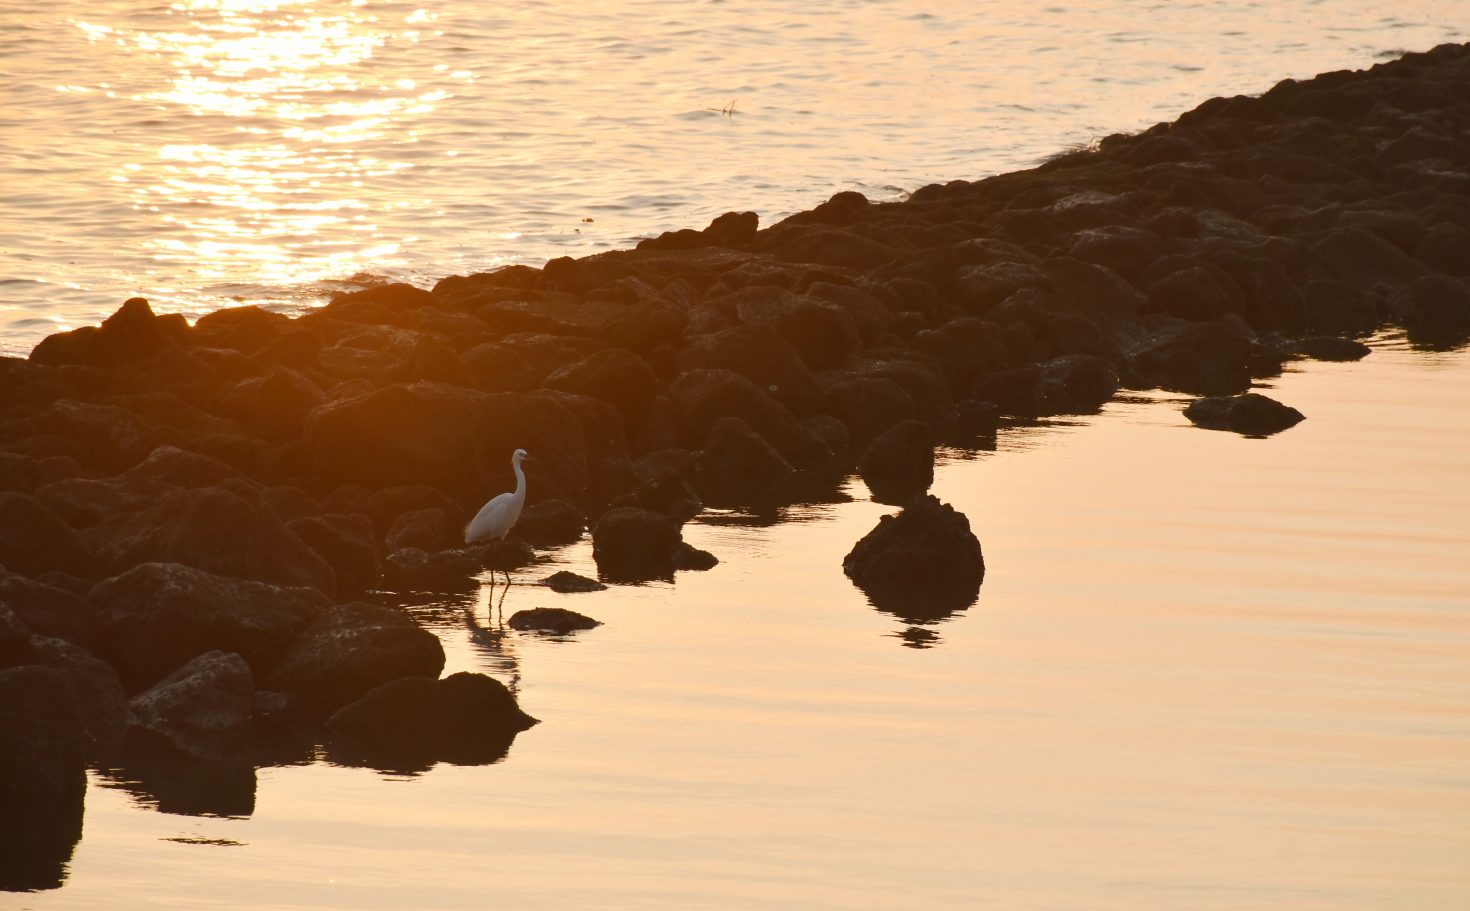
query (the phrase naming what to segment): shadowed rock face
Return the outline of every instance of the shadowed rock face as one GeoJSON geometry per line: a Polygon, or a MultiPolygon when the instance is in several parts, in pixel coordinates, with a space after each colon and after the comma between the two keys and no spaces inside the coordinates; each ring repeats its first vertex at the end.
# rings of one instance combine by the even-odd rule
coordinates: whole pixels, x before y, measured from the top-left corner
{"type": "Polygon", "coordinates": [[[85,773],[85,751],[88,738],[84,724],[62,671],[34,664],[0,671],[0,890],[32,890],[58,888],[73,848],[81,834],[85,773]]]}
{"type": "Polygon", "coordinates": [[[1191,403],[1184,412],[1190,421],[1203,428],[1232,431],[1251,436],[1266,436],[1290,428],[1305,418],[1301,412],[1266,396],[1254,393],[1235,396],[1206,397],[1191,403]]]}

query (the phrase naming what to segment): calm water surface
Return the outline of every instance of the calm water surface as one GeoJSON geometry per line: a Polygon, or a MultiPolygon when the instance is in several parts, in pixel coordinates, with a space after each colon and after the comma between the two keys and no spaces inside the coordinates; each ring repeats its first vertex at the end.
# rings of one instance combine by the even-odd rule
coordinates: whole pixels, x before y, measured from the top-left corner
{"type": "MultiPolygon", "coordinates": [[[[512,909],[1291,909],[1295,911],[1442,911],[1470,906],[1470,466],[1470,352],[1428,355],[1387,339],[1361,364],[1311,364],[1271,384],[1309,420],[1267,441],[1193,429],[1167,394],[1112,403],[1102,415],[1001,433],[995,452],[951,453],[934,491],[969,515],[990,568],[978,604],[946,621],[922,627],[873,609],[840,572],[841,555],[885,513],[853,482],[853,502],[790,508],[774,526],[732,516],[706,516],[685,535],[724,558],[716,569],[660,584],[572,596],[513,586],[504,607],[570,606],[606,622],[565,641],[512,633],[499,643],[484,635],[489,595],[419,609],[444,640],[451,669],[485,670],[518,687],[523,705],[544,723],[520,735],[503,763],[396,777],[320,764],[261,769],[251,818],[167,816],[94,779],[68,882],[58,892],[0,897],[0,906],[21,908],[512,909]]],[[[588,546],[548,553],[545,567],[592,571],[588,546]]]]}
{"type": "Polygon", "coordinates": [[[46,333],[98,321],[131,295],[192,315],[243,301],[293,311],[356,281],[392,278],[427,285],[445,275],[621,246],[659,230],[700,225],[729,209],[755,209],[767,222],[849,188],[886,200],[930,182],[1015,169],[1072,144],[1170,119],[1212,95],[1261,92],[1280,78],[1353,67],[1470,35],[1470,7],[1462,0],[1095,0],[1044,4],[1014,0],[749,0],[478,3],[467,0],[187,0],[150,4],[109,0],[52,4],[0,0],[0,354],[25,354],[46,333]]]}

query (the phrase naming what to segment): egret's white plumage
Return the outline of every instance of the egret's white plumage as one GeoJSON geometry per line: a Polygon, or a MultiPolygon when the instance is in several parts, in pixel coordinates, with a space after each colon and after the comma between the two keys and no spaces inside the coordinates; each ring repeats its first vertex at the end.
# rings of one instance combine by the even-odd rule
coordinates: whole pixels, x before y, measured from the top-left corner
{"type": "Polygon", "coordinates": [[[465,528],[465,544],[471,544],[488,540],[502,540],[519,519],[525,499],[526,484],[521,462],[529,457],[524,449],[517,449],[512,456],[512,465],[516,480],[515,491],[497,495],[485,504],[465,528]]]}

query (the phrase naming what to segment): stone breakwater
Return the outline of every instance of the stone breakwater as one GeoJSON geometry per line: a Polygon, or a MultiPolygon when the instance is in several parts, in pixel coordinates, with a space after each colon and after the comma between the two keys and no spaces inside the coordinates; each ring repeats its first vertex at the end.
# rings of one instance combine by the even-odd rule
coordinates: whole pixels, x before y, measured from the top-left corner
{"type": "MultiPolygon", "coordinates": [[[[0,888],[53,885],[78,833],[85,766],[111,769],[164,805],[249,813],[255,763],[299,760],[324,743],[342,759],[398,767],[496,758],[531,720],[495,681],[469,674],[443,678],[439,642],[396,610],[362,601],[367,590],[466,586],[480,568],[526,565],[534,551],[591,534],[605,581],[665,578],[715,560],[683,542],[679,527],[706,506],[751,506],[828,495],[855,466],[881,501],[905,503],[929,485],[935,441],[973,442],[1004,419],[1096,410],[1121,387],[1161,387],[1214,399],[1235,397],[1294,357],[1353,358],[1367,352],[1354,338],[1396,324],[1417,344],[1454,347],[1470,339],[1470,46],[1446,46],[1371,68],[1281,83],[1259,97],[1218,98],[1139,135],[1113,136],[1027,171],[921,188],[903,203],[875,204],[851,192],[761,230],[753,213],[727,213],[705,229],[667,233],[628,250],[441,280],[431,291],[395,284],[346,295],[298,319],[241,306],[188,322],[132,299],[103,324],[45,338],[27,359],[0,359],[0,859],[0,888]],[[512,487],[508,455],[518,447],[533,453],[527,509],[511,542],[463,548],[458,530],[484,499],[512,487]]],[[[1254,400],[1196,408],[1227,429],[1235,411],[1259,416],[1254,400]]],[[[1241,432],[1270,432],[1287,424],[1251,421],[1241,432]]]]}

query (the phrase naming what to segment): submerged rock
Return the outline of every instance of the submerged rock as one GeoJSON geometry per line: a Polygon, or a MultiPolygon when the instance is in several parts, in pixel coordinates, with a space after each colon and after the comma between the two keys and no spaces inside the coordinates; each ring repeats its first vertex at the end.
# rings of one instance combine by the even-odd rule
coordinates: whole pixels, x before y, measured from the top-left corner
{"type": "Polygon", "coordinates": [[[632,582],[671,577],[675,569],[676,550],[682,541],[679,522],[665,515],[634,507],[616,507],[605,512],[593,528],[594,558],[602,575],[612,581],[632,582]]]}
{"type": "Polygon", "coordinates": [[[939,619],[974,603],[985,575],[985,565],[980,544],[965,516],[930,494],[913,498],[898,515],[884,516],[876,527],[857,543],[844,559],[843,570],[869,597],[877,607],[912,620],[939,619]]]}
{"type": "Polygon", "coordinates": [[[877,502],[899,505],[926,491],[933,482],[935,458],[932,434],[922,421],[908,420],[895,425],[876,437],[858,461],[857,470],[877,502]]]}
{"type": "Polygon", "coordinates": [[[607,590],[608,586],[601,582],[567,571],[561,570],[542,580],[542,584],[559,593],[575,593],[607,590]]]}
{"type": "Polygon", "coordinates": [[[1305,418],[1299,410],[1257,393],[1248,393],[1243,395],[1200,398],[1187,406],[1184,413],[1189,420],[1201,428],[1232,431],[1251,436],[1266,436],[1290,428],[1305,418]]]}

